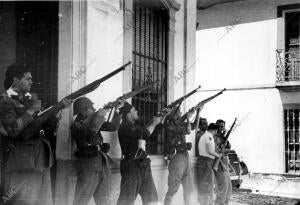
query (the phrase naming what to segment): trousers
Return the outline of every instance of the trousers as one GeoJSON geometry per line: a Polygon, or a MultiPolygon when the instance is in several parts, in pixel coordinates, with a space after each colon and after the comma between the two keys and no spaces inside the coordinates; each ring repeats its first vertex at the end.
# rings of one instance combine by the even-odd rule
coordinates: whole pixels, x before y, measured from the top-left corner
{"type": "Polygon", "coordinates": [[[143,205],[148,205],[156,203],[158,199],[156,188],[153,179],[150,163],[150,159],[138,159],[140,160],[126,159],[126,158],[121,161],[120,169],[121,173],[121,181],[120,194],[118,200],[117,205],[133,205],[136,198],[139,193],[142,199],[143,205]]]}
{"type": "Polygon", "coordinates": [[[217,190],[216,195],[215,205],[228,205],[232,191],[232,186],[229,172],[226,170],[217,169],[219,170],[215,171],[214,170],[216,185],[217,185],[216,190],[217,190]]]}
{"type": "Polygon", "coordinates": [[[201,205],[212,205],[213,203],[214,173],[212,168],[213,166],[213,159],[207,157],[201,156],[199,156],[197,161],[196,170],[196,175],[197,181],[196,181],[198,193],[198,199],[201,205]]]}
{"type": "Polygon", "coordinates": [[[181,184],[183,188],[183,192],[185,205],[187,205],[191,204],[191,194],[193,190],[191,171],[191,167],[189,159],[189,155],[187,151],[183,151],[185,152],[177,152],[173,158],[171,159],[168,167],[169,171],[168,182],[168,189],[164,202],[165,205],[171,205],[173,196],[176,194],[181,184]]]}
{"type": "Polygon", "coordinates": [[[103,167],[102,171],[81,171],[78,173],[76,186],[75,191],[75,199],[74,197],[73,205],[87,205],[88,203],[91,199],[93,197],[95,201],[96,205],[108,205],[110,201],[110,193],[111,187],[109,181],[110,173],[107,167],[103,167]]]}
{"type": "Polygon", "coordinates": [[[50,168],[48,168],[43,171],[38,172],[36,171],[32,171],[6,172],[6,180],[4,196],[6,201],[8,205],[53,205],[52,196],[51,184],[50,173],[50,168]]]}

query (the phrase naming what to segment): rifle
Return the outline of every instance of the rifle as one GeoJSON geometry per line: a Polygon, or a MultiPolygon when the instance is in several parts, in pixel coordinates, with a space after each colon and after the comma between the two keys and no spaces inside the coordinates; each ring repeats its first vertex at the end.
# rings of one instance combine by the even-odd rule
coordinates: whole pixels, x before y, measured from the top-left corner
{"type": "Polygon", "coordinates": [[[111,109],[115,107],[120,104],[118,100],[118,99],[122,99],[125,100],[131,98],[140,93],[150,88],[155,84],[159,81],[158,80],[150,84],[133,91],[131,91],[123,95],[116,100],[112,102],[107,103],[109,104],[104,105],[103,109],[111,109]]]}
{"type": "MultiPolygon", "coordinates": [[[[29,139],[35,132],[39,130],[42,125],[47,119],[60,110],[64,108],[64,105],[62,101],[61,101],[50,107],[40,114],[36,116],[34,121],[29,124],[20,134],[21,137],[25,140],[29,139]]],[[[76,91],[65,97],[65,99],[70,100],[74,100],[79,97],[93,91],[100,86],[100,84],[118,73],[124,70],[131,63],[129,60],[129,62],[103,77],[97,80],[96,80],[89,84],[76,91]]]]}
{"type": "MultiPolygon", "coordinates": [[[[225,141],[218,146],[218,152],[221,153],[222,153],[228,142],[229,135],[230,135],[236,123],[237,119],[236,117],[233,123],[230,128],[226,134],[224,138],[225,141]]],[[[213,164],[213,168],[216,172],[218,170],[219,162],[220,162],[220,158],[215,158],[213,164]]]]}
{"type": "Polygon", "coordinates": [[[181,97],[170,104],[168,105],[159,112],[157,116],[165,116],[163,115],[167,114],[167,110],[169,109],[174,110],[175,108],[179,109],[178,108],[183,101],[198,91],[201,87],[200,84],[198,87],[187,94],[181,97]],[[175,106],[179,105],[178,106],[178,107],[175,106]]]}
{"type": "Polygon", "coordinates": [[[212,96],[207,98],[204,100],[203,100],[200,102],[195,106],[189,109],[189,111],[182,116],[181,117],[179,120],[183,120],[182,121],[186,119],[187,118],[187,114],[190,112],[198,110],[200,107],[209,102],[215,98],[223,93],[226,89],[225,87],[223,90],[212,96]]]}

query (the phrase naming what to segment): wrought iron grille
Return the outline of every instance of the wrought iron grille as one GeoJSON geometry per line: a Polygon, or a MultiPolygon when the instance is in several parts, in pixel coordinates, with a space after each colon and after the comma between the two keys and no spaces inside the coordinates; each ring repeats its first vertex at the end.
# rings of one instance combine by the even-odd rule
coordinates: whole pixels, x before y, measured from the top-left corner
{"type": "Polygon", "coordinates": [[[276,58],[277,62],[276,69],[277,82],[294,81],[299,81],[300,79],[300,56],[299,49],[297,50],[291,50],[287,51],[282,49],[276,51],[276,58]]]}
{"type": "Polygon", "coordinates": [[[300,22],[300,11],[287,11],[284,13],[285,31],[285,49],[277,50],[276,55],[277,63],[277,67],[276,71],[277,75],[277,82],[294,81],[300,81],[300,32],[299,34],[300,28],[299,26],[300,22]]]}
{"type": "Polygon", "coordinates": [[[285,141],[285,152],[286,172],[289,173],[299,174],[300,172],[300,154],[299,137],[300,129],[299,125],[300,119],[300,105],[297,107],[286,109],[284,111],[284,119],[285,141]]]}
{"type": "MultiPolygon", "coordinates": [[[[138,109],[140,118],[143,125],[147,124],[158,111],[162,109],[162,107],[166,106],[167,100],[167,50],[168,40],[167,36],[168,26],[168,15],[166,10],[157,10],[142,6],[134,3],[133,33],[134,37],[133,44],[133,60],[132,83],[132,89],[135,90],[135,89],[153,82],[158,81],[152,89],[133,97],[132,102],[134,106],[138,109]]],[[[163,131],[155,133],[151,138],[148,144],[147,151],[151,154],[160,154],[163,152],[164,142],[164,136],[163,131]]]]}

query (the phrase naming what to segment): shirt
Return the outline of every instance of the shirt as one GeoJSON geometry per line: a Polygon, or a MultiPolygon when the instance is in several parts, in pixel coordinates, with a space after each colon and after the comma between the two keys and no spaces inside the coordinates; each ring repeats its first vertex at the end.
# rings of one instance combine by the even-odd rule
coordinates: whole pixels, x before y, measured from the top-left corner
{"type": "Polygon", "coordinates": [[[179,123],[177,124],[171,121],[170,121],[165,124],[166,132],[166,139],[167,147],[166,154],[173,154],[175,150],[176,147],[185,146],[186,144],[186,140],[185,135],[189,134],[189,130],[187,128],[187,123],[179,123]]]}
{"type": "MultiPolygon", "coordinates": [[[[8,135],[2,139],[5,146],[13,142],[17,144],[16,148],[13,148],[16,154],[15,156],[26,155],[27,161],[34,160],[35,166],[31,168],[40,170],[44,168],[52,167],[54,161],[51,147],[49,141],[48,137],[52,137],[45,132],[46,135],[41,135],[37,134],[39,130],[33,130],[29,132],[23,133],[24,129],[34,120],[32,116],[26,111],[30,107],[31,101],[30,95],[21,96],[12,90],[10,88],[6,93],[0,96],[0,119],[2,123],[4,128],[8,135]],[[32,156],[34,159],[30,160],[32,156]]],[[[24,160],[21,158],[16,159],[12,158],[15,160],[10,161],[8,158],[8,167],[19,170],[24,168],[24,160]]],[[[49,126],[47,121],[42,127],[48,130],[49,126]]]]}
{"type": "Polygon", "coordinates": [[[17,137],[22,131],[25,127],[33,121],[33,117],[27,112],[26,111],[29,107],[28,99],[25,97],[21,98],[20,96],[16,95],[3,94],[0,98],[0,117],[2,121],[2,123],[9,136],[13,138],[17,137]]]}
{"type": "Polygon", "coordinates": [[[212,159],[216,158],[212,155],[211,155],[208,153],[206,145],[209,144],[211,144],[214,148],[215,146],[214,139],[212,134],[209,132],[205,132],[207,133],[204,133],[201,137],[199,141],[198,147],[199,151],[199,155],[211,158],[212,159]]]}
{"type": "Polygon", "coordinates": [[[208,131],[204,130],[206,131],[199,130],[196,135],[195,138],[195,145],[196,143],[195,150],[195,155],[198,156],[199,156],[199,148],[198,147],[199,141],[202,135],[208,131]]]}
{"type": "Polygon", "coordinates": [[[77,156],[78,158],[75,166],[78,171],[86,171],[84,170],[93,171],[103,171],[103,161],[105,162],[105,166],[108,164],[107,160],[108,156],[101,150],[98,149],[103,145],[103,140],[101,132],[94,132],[94,126],[101,126],[100,130],[110,131],[114,131],[118,129],[120,121],[120,117],[116,112],[111,123],[105,122],[105,118],[101,116],[98,116],[90,124],[85,124],[83,119],[80,115],[76,117],[74,122],[71,127],[71,131],[72,137],[75,140],[77,147],[81,153],[81,154],[77,156]]]}
{"type": "MultiPolygon", "coordinates": [[[[122,122],[118,131],[119,140],[122,152],[125,158],[130,158],[134,157],[138,150],[138,143],[139,139],[143,139],[146,140],[148,139],[150,135],[149,131],[145,128],[139,125],[125,122],[122,122]]],[[[142,154],[144,158],[145,157],[147,156],[145,152],[143,152],[142,154]]]]}

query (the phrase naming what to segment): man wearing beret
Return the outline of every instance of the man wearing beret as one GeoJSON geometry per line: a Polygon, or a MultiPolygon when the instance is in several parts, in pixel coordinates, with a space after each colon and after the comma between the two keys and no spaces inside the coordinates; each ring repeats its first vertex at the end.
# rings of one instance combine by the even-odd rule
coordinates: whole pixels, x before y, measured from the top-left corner
{"type": "Polygon", "coordinates": [[[163,121],[163,117],[153,117],[152,122],[145,127],[143,127],[137,124],[139,119],[138,112],[133,106],[126,102],[120,110],[120,114],[122,114],[122,122],[118,131],[120,146],[121,144],[122,155],[123,155],[120,166],[121,178],[120,193],[117,205],[133,205],[138,194],[140,194],[144,205],[155,204],[158,200],[157,192],[154,183],[150,164],[150,160],[147,156],[146,149],[146,141],[149,137],[157,125],[163,121]]]}
{"type": "MultiPolygon", "coordinates": [[[[103,139],[100,130],[111,131],[117,130],[120,124],[120,117],[118,113],[119,111],[117,107],[116,109],[111,123],[105,121],[105,116],[109,110],[103,109],[96,111],[91,100],[85,97],[80,97],[74,103],[73,108],[76,118],[71,127],[71,131],[72,137],[75,141],[78,149],[75,153],[77,160],[75,165],[77,172],[77,181],[75,191],[74,205],[87,205],[91,198],[93,197],[97,205],[101,205],[106,203],[110,194],[110,185],[109,181],[110,170],[108,162],[109,158],[107,154],[110,147],[108,143],[103,143],[103,139]]],[[[124,103],[121,99],[120,101],[120,107],[124,103]]]]}

